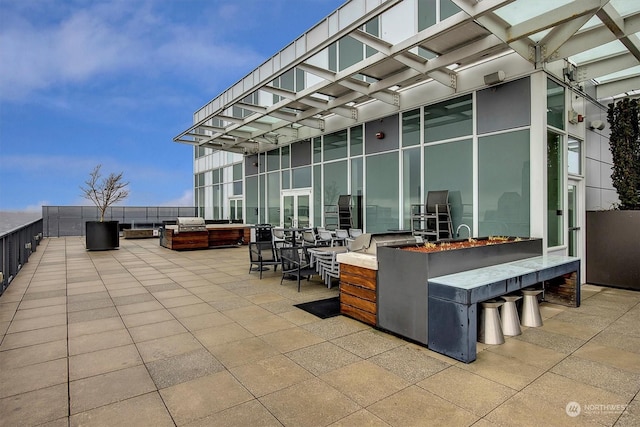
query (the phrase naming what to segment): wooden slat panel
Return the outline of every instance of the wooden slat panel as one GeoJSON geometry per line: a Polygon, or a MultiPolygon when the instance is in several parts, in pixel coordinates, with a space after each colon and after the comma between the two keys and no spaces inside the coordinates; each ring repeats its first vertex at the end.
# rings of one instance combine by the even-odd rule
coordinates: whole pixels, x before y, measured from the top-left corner
{"type": "Polygon", "coordinates": [[[371,278],[349,273],[344,271],[342,267],[345,264],[342,264],[340,268],[340,279],[341,281],[375,291],[376,287],[376,277],[371,278]]]}
{"type": "Polygon", "coordinates": [[[377,276],[377,271],[375,270],[364,268],[342,263],[339,268],[346,273],[357,276],[360,276],[367,279],[375,280],[377,276]]]}
{"type": "Polygon", "coordinates": [[[346,294],[341,294],[340,299],[341,303],[354,307],[366,312],[374,314],[376,313],[376,303],[359,298],[346,294]]]}
{"type": "Polygon", "coordinates": [[[375,290],[367,289],[359,286],[355,286],[349,283],[343,282],[341,279],[340,286],[340,292],[346,294],[347,294],[363,299],[370,301],[374,303],[376,302],[376,294],[375,290]]]}
{"type": "Polygon", "coordinates": [[[341,303],[341,314],[351,317],[355,319],[363,322],[372,326],[376,326],[376,318],[375,314],[368,313],[351,306],[341,303]]]}

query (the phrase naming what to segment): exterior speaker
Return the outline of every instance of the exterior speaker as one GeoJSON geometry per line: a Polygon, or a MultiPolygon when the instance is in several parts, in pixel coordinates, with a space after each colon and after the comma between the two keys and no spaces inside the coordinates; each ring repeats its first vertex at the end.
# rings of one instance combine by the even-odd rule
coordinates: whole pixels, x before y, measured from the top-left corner
{"type": "Polygon", "coordinates": [[[605,126],[604,122],[600,120],[595,120],[590,123],[590,126],[592,129],[603,130],[605,126]]]}
{"type": "Polygon", "coordinates": [[[484,76],[484,81],[486,85],[493,85],[501,82],[504,81],[504,80],[506,76],[504,71],[500,70],[499,70],[495,72],[484,76]]]}

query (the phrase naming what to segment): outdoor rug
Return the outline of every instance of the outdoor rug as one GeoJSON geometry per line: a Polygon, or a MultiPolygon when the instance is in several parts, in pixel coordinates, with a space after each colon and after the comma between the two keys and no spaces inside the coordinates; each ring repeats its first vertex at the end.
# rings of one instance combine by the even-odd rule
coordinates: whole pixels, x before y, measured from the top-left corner
{"type": "Polygon", "coordinates": [[[339,297],[335,297],[327,299],[320,300],[294,305],[294,306],[314,315],[322,319],[338,316],[340,313],[340,306],[339,297]]]}

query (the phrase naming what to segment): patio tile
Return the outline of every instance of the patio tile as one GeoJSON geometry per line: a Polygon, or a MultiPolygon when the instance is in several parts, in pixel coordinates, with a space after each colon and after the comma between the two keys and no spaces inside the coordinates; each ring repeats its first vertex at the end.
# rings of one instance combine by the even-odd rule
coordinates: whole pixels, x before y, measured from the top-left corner
{"type": "Polygon", "coordinates": [[[218,311],[205,302],[200,303],[192,305],[177,307],[169,309],[169,310],[176,318],[181,319],[196,316],[208,314],[217,313],[218,311]]]}
{"type": "Polygon", "coordinates": [[[615,424],[616,427],[637,427],[640,423],[640,400],[636,399],[627,405],[626,409],[615,424]]]}
{"type": "Polygon", "coordinates": [[[121,316],[125,316],[129,315],[150,312],[150,311],[165,310],[164,306],[157,301],[149,301],[147,302],[142,302],[125,305],[118,306],[117,309],[121,316]]]}
{"type": "MultiPolygon", "coordinates": [[[[31,309],[41,307],[45,307],[53,305],[59,305],[67,303],[67,296],[56,296],[58,297],[44,298],[46,299],[24,300],[21,301],[19,307],[21,309],[31,309]]],[[[3,302],[5,299],[3,293],[3,302]]]]}
{"type": "Polygon", "coordinates": [[[154,303],[156,300],[151,293],[138,293],[137,294],[122,296],[113,296],[113,301],[116,306],[121,306],[133,304],[136,304],[153,301],[154,303]]]}
{"type": "Polygon", "coordinates": [[[83,335],[76,337],[70,337],[68,343],[70,356],[85,353],[132,344],[131,337],[126,329],[117,329],[93,334],[83,335]]]}
{"type": "Polygon", "coordinates": [[[398,426],[440,425],[455,426],[467,426],[473,424],[479,417],[417,386],[411,386],[368,407],[367,410],[391,425],[398,426]]]}
{"type": "Polygon", "coordinates": [[[510,338],[507,338],[504,344],[488,346],[487,351],[491,352],[522,361],[523,363],[545,369],[549,369],[554,366],[563,359],[567,357],[567,353],[563,353],[524,341],[510,338]]]}
{"type": "Polygon", "coordinates": [[[358,426],[381,427],[386,427],[391,426],[382,420],[381,419],[365,409],[363,409],[329,425],[332,427],[347,427],[358,426]]]}
{"type": "Polygon", "coordinates": [[[617,348],[600,345],[591,340],[572,355],[585,359],[600,363],[612,367],[624,370],[636,374],[640,374],[640,355],[636,353],[617,348]]]}
{"type": "Polygon", "coordinates": [[[184,426],[189,427],[207,427],[211,426],[222,427],[241,427],[250,426],[273,427],[281,427],[282,425],[261,403],[256,400],[252,400],[219,412],[204,418],[189,423],[184,426]]]}
{"type": "Polygon", "coordinates": [[[70,382],[69,385],[70,395],[71,415],[76,414],[133,397],[145,394],[157,390],[145,367],[141,365],[70,382]]]}
{"type": "Polygon", "coordinates": [[[454,366],[452,366],[447,369],[441,371],[418,383],[418,386],[481,417],[485,415],[514,395],[517,391],[508,387],[489,380],[454,366]]]}
{"type": "MultiPolygon", "coordinates": [[[[370,329],[370,327],[362,323],[344,316],[337,316],[319,322],[316,316],[316,322],[305,324],[303,328],[315,334],[328,340],[370,329]]],[[[307,313],[301,310],[300,310],[300,312],[307,313]]]]}
{"type": "Polygon", "coordinates": [[[256,318],[246,322],[240,322],[243,326],[252,333],[257,336],[263,335],[281,330],[288,329],[296,326],[296,325],[279,316],[270,314],[264,317],[256,318]]]}
{"type": "Polygon", "coordinates": [[[158,389],[162,389],[218,372],[224,370],[224,366],[205,349],[201,349],[182,354],[164,359],[154,361],[146,364],[148,370],[158,389]]]}
{"type": "Polygon", "coordinates": [[[105,307],[107,308],[94,309],[76,312],[68,314],[68,323],[70,324],[92,320],[109,318],[112,317],[118,317],[119,314],[115,307],[105,307]]]}
{"type": "Polygon", "coordinates": [[[97,299],[93,299],[82,301],[72,302],[67,304],[67,311],[70,313],[78,312],[86,310],[90,310],[103,308],[115,306],[111,298],[107,296],[106,298],[97,299]]]}
{"type": "Polygon", "coordinates": [[[612,331],[608,328],[594,337],[591,341],[591,343],[612,347],[635,353],[640,353],[640,337],[636,337],[619,333],[612,331]]]}
{"type": "Polygon", "coordinates": [[[48,387],[0,399],[0,413],[2,416],[0,423],[6,426],[30,426],[39,425],[54,420],[62,418],[65,426],[67,425],[68,403],[68,393],[67,384],[66,383],[48,387]]]}
{"type": "Polygon", "coordinates": [[[172,319],[167,321],[148,324],[140,326],[129,328],[129,332],[136,343],[155,339],[180,334],[188,331],[176,320],[172,319]]]}
{"type": "Polygon", "coordinates": [[[585,340],[575,338],[546,331],[541,328],[528,328],[522,331],[522,335],[512,337],[515,339],[527,342],[562,353],[568,354],[573,352],[585,343],[585,340]]]}
{"type": "Polygon", "coordinates": [[[112,317],[112,318],[92,320],[89,321],[76,323],[68,326],[68,333],[70,338],[85,335],[121,329],[125,329],[125,326],[120,317],[112,317]]]}
{"type": "Polygon", "coordinates": [[[282,353],[286,353],[295,350],[313,345],[325,341],[325,340],[319,337],[314,334],[299,327],[295,327],[293,328],[279,331],[260,336],[263,340],[277,349],[282,353]]]}
{"type": "Polygon", "coordinates": [[[366,330],[360,332],[334,339],[332,342],[341,347],[363,358],[368,358],[402,345],[407,343],[399,339],[378,331],[370,330],[366,330]]]}
{"type": "Polygon", "coordinates": [[[147,294],[148,292],[143,286],[139,285],[138,286],[134,286],[122,289],[110,289],[108,292],[111,298],[115,298],[136,295],[143,294],[147,294]]]}
{"type": "Polygon", "coordinates": [[[410,385],[407,381],[376,364],[365,360],[350,364],[324,374],[320,376],[321,379],[341,392],[360,405],[366,407],[403,389],[410,385]]]}
{"type": "Polygon", "coordinates": [[[227,371],[223,371],[160,390],[160,394],[175,422],[180,425],[203,418],[215,413],[252,400],[253,396],[235,379],[227,371]],[[224,393],[211,392],[215,390],[224,390],[224,393]]]}
{"type": "Polygon", "coordinates": [[[279,420],[285,425],[292,426],[304,426],[308,427],[319,426],[325,426],[341,419],[361,409],[360,406],[338,391],[321,380],[315,378],[265,396],[258,400],[279,420]]]}
{"type": "Polygon", "coordinates": [[[0,351],[29,346],[37,344],[49,342],[67,338],[67,328],[64,324],[59,326],[49,327],[30,331],[6,334],[0,346],[0,351]]]}
{"type": "Polygon", "coordinates": [[[290,352],[285,355],[315,375],[318,376],[328,372],[362,360],[361,358],[346,350],[345,350],[330,342],[322,342],[317,344],[290,352]]]}
{"type": "Polygon", "coordinates": [[[313,378],[313,375],[283,355],[277,355],[273,357],[230,368],[229,369],[233,376],[257,398],[313,378]]]}
{"type": "Polygon", "coordinates": [[[604,389],[624,397],[630,400],[640,391],[640,373],[633,373],[628,370],[624,370],[597,362],[572,355],[567,358],[551,369],[550,372],[570,378],[585,384],[604,389]]]}
{"type": "Polygon", "coordinates": [[[545,331],[578,339],[583,340],[587,340],[595,336],[601,329],[588,325],[583,325],[561,321],[554,318],[553,319],[545,320],[542,329],[545,331]]]}
{"type": "Polygon", "coordinates": [[[137,426],[170,427],[175,425],[165,406],[157,392],[152,392],[107,405],[94,409],[73,415],[69,419],[69,425],[72,427],[89,425],[109,427],[110,426],[137,426]]]}
{"type": "Polygon", "coordinates": [[[135,366],[142,364],[142,360],[134,344],[123,346],[76,355],[69,358],[69,376],[71,381],[135,366]]]}
{"type": "Polygon", "coordinates": [[[210,352],[228,369],[234,367],[264,359],[280,354],[278,350],[259,338],[255,337],[240,340],[207,347],[210,352]]]}
{"type": "Polygon", "coordinates": [[[67,321],[67,314],[55,314],[53,315],[45,316],[25,319],[23,320],[13,320],[8,330],[8,333],[15,333],[28,331],[38,329],[47,328],[53,326],[66,325],[67,321]]]}
{"type": "Polygon", "coordinates": [[[212,348],[218,345],[253,337],[251,333],[236,323],[227,324],[194,331],[193,334],[205,347],[212,348]]]}
{"type": "Polygon", "coordinates": [[[58,359],[51,361],[9,369],[0,371],[0,398],[2,398],[56,385],[68,382],[67,369],[67,363],[66,359],[58,359]]]}
{"type": "MultiPolygon", "coordinates": [[[[223,314],[218,312],[207,304],[203,304],[210,309],[210,312],[203,314],[181,318],[180,321],[188,330],[195,331],[223,325],[233,323],[233,321],[223,314]]],[[[203,308],[198,308],[197,311],[203,311],[203,308]]],[[[196,306],[201,306],[201,304],[197,304],[196,306]]],[[[187,307],[193,307],[192,305],[187,307]]]]}
{"type": "Polygon", "coordinates": [[[143,342],[136,344],[141,355],[145,363],[149,363],[157,360],[169,358],[178,355],[202,349],[202,345],[189,333],[185,333],[171,336],[143,342]]]}
{"type": "Polygon", "coordinates": [[[367,359],[404,379],[410,383],[415,383],[424,379],[452,365],[436,358],[432,357],[433,352],[416,345],[402,345],[367,359]]]}
{"type": "Polygon", "coordinates": [[[168,321],[175,320],[172,314],[163,308],[158,310],[148,311],[132,314],[123,315],[122,318],[123,321],[128,328],[133,328],[139,326],[168,321]]]}
{"type": "Polygon", "coordinates": [[[459,364],[455,366],[481,376],[487,379],[517,390],[521,390],[545,372],[544,369],[525,363],[520,360],[509,357],[506,357],[490,351],[484,351],[477,354],[477,358],[475,362],[468,364],[459,364]]]}
{"type": "Polygon", "coordinates": [[[67,306],[63,304],[58,305],[54,305],[43,307],[36,308],[32,309],[22,309],[15,311],[15,316],[13,316],[13,319],[10,318],[6,320],[11,320],[15,321],[42,317],[47,316],[61,314],[66,314],[67,310],[67,306]]]}
{"type": "Polygon", "coordinates": [[[159,302],[166,308],[171,308],[190,305],[202,303],[204,301],[197,296],[191,295],[183,296],[180,297],[163,299],[159,302]]]}
{"type": "Polygon", "coordinates": [[[26,347],[22,347],[10,350],[0,352],[0,371],[31,365],[67,357],[67,340],[58,340],[26,347]]]}

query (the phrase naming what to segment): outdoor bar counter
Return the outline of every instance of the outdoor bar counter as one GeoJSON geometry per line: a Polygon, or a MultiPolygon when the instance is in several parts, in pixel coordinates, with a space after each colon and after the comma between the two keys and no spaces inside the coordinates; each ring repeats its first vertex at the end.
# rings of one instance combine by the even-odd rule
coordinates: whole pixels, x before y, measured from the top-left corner
{"type": "Polygon", "coordinates": [[[340,301],[342,314],[426,346],[432,350],[467,363],[475,361],[479,303],[533,286],[544,290],[544,301],[576,307],[580,305],[580,260],[574,257],[542,255],[542,239],[523,239],[517,238],[506,243],[460,249],[443,250],[429,253],[402,249],[418,248],[421,244],[378,247],[374,254],[353,252],[339,254],[337,259],[340,264],[340,301]]]}
{"type": "Polygon", "coordinates": [[[204,249],[218,247],[225,247],[246,244],[250,241],[250,236],[251,226],[244,224],[206,224],[206,229],[199,231],[179,231],[177,225],[166,225],[162,233],[161,246],[174,250],[204,249]]]}

